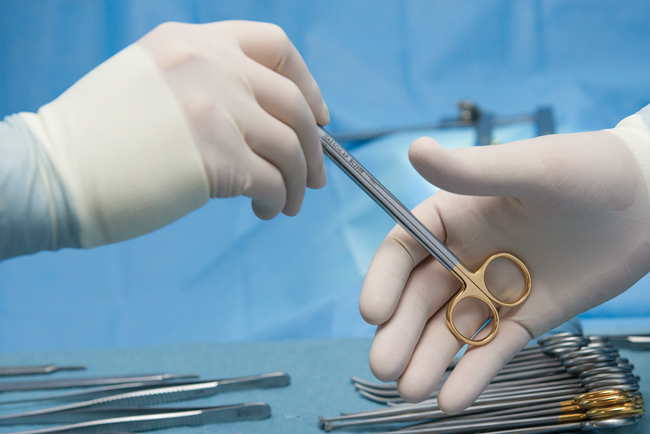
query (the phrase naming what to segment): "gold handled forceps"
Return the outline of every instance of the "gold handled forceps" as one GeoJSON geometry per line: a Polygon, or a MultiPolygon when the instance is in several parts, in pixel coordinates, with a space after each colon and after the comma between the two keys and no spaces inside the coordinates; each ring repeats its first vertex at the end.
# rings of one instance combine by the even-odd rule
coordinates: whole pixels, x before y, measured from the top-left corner
{"type": "Polygon", "coordinates": [[[475,272],[471,271],[439,240],[397,199],[378,181],[351,155],[319,125],[319,134],[324,153],[401,226],[446,268],[460,280],[461,288],[449,303],[447,311],[447,323],[452,333],[461,341],[470,345],[484,345],[494,338],[498,330],[499,324],[499,317],[496,306],[512,307],[520,304],[528,297],[531,287],[531,279],[530,274],[523,262],[511,254],[507,253],[498,253],[488,258],[482,266],[475,272]],[[485,282],[485,272],[491,262],[498,258],[504,258],[511,261],[522,271],[525,281],[524,291],[520,298],[512,302],[502,300],[495,296],[488,288],[485,282]],[[477,299],[486,304],[491,311],[493,321],[492,328],[488,335],[480,339],[466,338],[456,327],[453,320],[453,313],[457,305],[463,300],[469,298],[477,299]]]}

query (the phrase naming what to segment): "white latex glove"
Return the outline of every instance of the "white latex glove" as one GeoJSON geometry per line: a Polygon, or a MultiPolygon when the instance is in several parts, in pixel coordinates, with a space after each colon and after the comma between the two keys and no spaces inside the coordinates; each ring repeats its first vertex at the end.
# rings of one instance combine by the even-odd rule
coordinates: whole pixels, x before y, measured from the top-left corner
{"type": "MultiPolygon", "coordinates": [[[[55,100],[39,109],[38,113],[19,113],[12,122],[26,127],[26,135],[44,154],[39,167],[51,168],[52,176],[41,176],[52,210],[62,208],[53,204],[58,200],[72,209],[72,226],[79,227],[79,244],[86,248],[124,240],[153,231],[200,207],[211,197],[250,196],[256,215],[267,220],[281,212],[292,216],[299,212],[306,187],[319,188],[325,184],[326,177],[316,124],[326,125],[330,117],[317,85],[299,54],[281,29],[271,24],[248,22],[221,22],[201,25],[170,23],[161,25],[90,72],[55,100]],[[57,199],[52,191],[65,192],[64,199],[57,199]],[[47,186],[56,181],[55,189],[47,186]]],[[[51,211],[51,228],[59,227],[55,211],[51,211]]],[[[54,248],[67,247],[58,243],[55,231],[52,236],[54,248]]]]}
{"type": "MultiPolygon", "coordinates": [[[[532,290],[527,300],[519,307],[499,309],[501,324],[496,336],[488,345],[469,348],[439,392],[438,403],[448,414],[462,411],[474,401],[504,365],[530,341],[573,317],[622,293],[650,271],[650,211],[648,193],[643,171],[630,147],[617,135],[609,131],[548,136],[502,145],[446,150],[431,139],[421,138],[413,143],[409,155],[413,165],[424,178],[442,189],[415,208],[414,214],[472,270],[476,270],[491,254],[509,251],[527,265],[532,277],[532,290]]],[[[408,401],[415,402],[425,399],[433,391],[449,363],[463,345],[449,331],[446,321],[446,304],[459,288],[459,282],[399,226],[392,230],[375,255],[364,283],[360,300],[360,310],[365,320],[378,326],[370,354],[370,366],[376,377],[384,381],[397,380],[399,393],[408,401]]],[[[471,336],[489,316],[489,312],[473,307],[454,318],[464,336],[471,336]]],[[[521,279],[521,274],[498,265],[492,278],[521,279]]],[[[650,150],[650,140],[643,145],[650,150]]]]}
{"type": "Polygon", "coordinates": [[[186,115],[208,176],[211,197],[232,197],[240,195],[251,197],[256,215],[263,219],[272,218],[281,211],[288,215],[296,215],[300,210],[306,187],[319,188],[325,185],[326,175],[316,124],[324,125],[329,122],[329,114],[318,87],[303,60],[284,32],[274,24],[239,21],[227,21],[200,25],[173,23],[162,24],[136,43],[149,51],[186,115]]]}

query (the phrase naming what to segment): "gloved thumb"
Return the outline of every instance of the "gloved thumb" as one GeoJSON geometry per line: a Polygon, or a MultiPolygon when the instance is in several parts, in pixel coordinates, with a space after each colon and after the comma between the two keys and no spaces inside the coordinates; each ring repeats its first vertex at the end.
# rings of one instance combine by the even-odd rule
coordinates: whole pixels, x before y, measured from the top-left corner
{"type": "Polygon", "coordinates": [[[535,143],[535,139],[498,145],[453,149],[446,149],[430,138],[423,137],[413,142],[409,151],[409,158],[414,168],[429,182],[444,190],[457,194],[479,196],[500,196],[527,197],[546,189],[545,166],[538,152],[548,145],[535,143]]]}

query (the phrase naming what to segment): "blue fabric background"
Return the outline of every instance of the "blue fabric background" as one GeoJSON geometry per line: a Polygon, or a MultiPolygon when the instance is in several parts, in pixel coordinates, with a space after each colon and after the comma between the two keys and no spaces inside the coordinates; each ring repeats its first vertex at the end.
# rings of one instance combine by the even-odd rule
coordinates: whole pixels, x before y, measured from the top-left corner
{"type": "MultiPolygon", "coordinates": [[[[516,1],[449,1],[385,0],[309,2],[294,0],[195,1],[181,0],[0,0],[0,117],[20,111],[33,111],[53,99],[89,70],[164,21],[205,22],[228,19],[271,21],[282,26],[304,57],[331,108],[333,133],[431,123],[456,114],[455,101],[468,97],[498,115],[517,115],[547,104],[554,108],[559,133],[609,128],[650,102],[650,3],[644,0],[623,2],[598,0],[516,1]]],[[[217,342],[371,336],[374,329],[362,322],[357,309],[358,293],[372,254],[394,223],[349,180],[330,164],[328,185],[320,191],[309,192],[299,217],[257,221],[245,199],[218,200],[160,231],[124,243],[88,250],[37,254],[0,263],[0,351],[122,347],[197,341],[217,342]]],[[[355,149],[355,155],[410,208],[436,190],[421,180],[407,162],[406,152],[411,141],[422,134],[430,134],[446,146],[470,146],[476,141],[470,129],[396,134],[355,149]]],[[[650,330],[648,283],[642,282],[623,296],[582,316],[587,329],[613,331],[650,330]]],[[[498,130],[499,141],[517,140],[535,135],[531,124],[498,130]]]]}

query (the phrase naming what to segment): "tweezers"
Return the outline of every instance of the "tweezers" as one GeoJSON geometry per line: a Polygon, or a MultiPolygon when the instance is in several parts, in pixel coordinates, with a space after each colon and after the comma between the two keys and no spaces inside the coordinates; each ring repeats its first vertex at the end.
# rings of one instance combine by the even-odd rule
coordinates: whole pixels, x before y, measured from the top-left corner
{"type": "Polygon", "coordinates": [[[198,378],[199,374],[179,374],[158,373],[154,374],[142,374],[122,376],[112,376],[92,377],[68,379],[54,380],[28,381],[0,382],[0,392],[28,391],[41,390],[82,387],[106,385],[137,382],[170,380],[173,379],[198,378]]]}
{"type": "Polygon", "coordinates": [[[219,393],[259,388],[265,388],[284,387],[289,385],[290,379],[288,375],[282,372],[266,374],[176,386],[155,388],[113,395],[81,402],[54,407],[0,416],[0,425],[37,424],[64,423],[71,423],[88,420],[84,412],[104,408],[112,408],[139,407],[212,396],[219,393]]]}
{"type": "MultiPolygon", "coordinates": [[[[0,401],[0,405],[26,403],[44,401],[52,401],[65,402],[79,400],[87,400],[99,398],[122,393],[159,387],[164,387],[202,383],[219,381],[223,382],[227,379],[173,379],[171,380],[149,381],[141,382],[125,383],[89,388],[78,391],[54,394],[50,395],[11,400],[0,401]]],[[[285,376],[288,385],[289,378],[283,373],[277,373],[273,374],[267,374],[267,376],[276,376],[279,381],[284,381],[285,376]]],[[[265,379],[266,384],[271,384],[269,379],[265,379]]],[[[280,387],[278,386],[266,386],[269,387],[280,387]]]]}
{"type": "Polygon", "coordinates": [[[143,431],[183,426],[197,426],[209,424],[256,420],[264,419],[270,417],[271,410],[268,404],[259,402],[213,407],[191,408],[165,408],[153,409],[149,408],[113,409],[94,410],[89,413],[95,415],[102,413],[108,419],[93,420],[55,427],[20,432],[15,434],[39,434],[80,432],[87,433],[104,433],[111,430],[143,431]],[[131,411],[137,415],[126,415],[131,411]],[[118,417],[110,417],[119,414],[123,415],[118,417]]]}
{"type": "Polygon", "coordinates": [[[78,370],[83,370],[87,368],[81,365],[75,366],[61,366],[50,364],[48,365],[22,366],[2,367],[0,369],[0,376],[7,376],[30,375],[47,374],[59,371],[78,370]]]}
{"type": "Polygon", "coordinates": [[[0,401],[0,405],[28,403],[43,401],[52,401],[65,402],[79,400],[86,400],[93,399],[120,393],[158,387],[164,387],[178,385],[193,384],[210,381],[220,381],[207,379],[202,380],[196,379],[173,379],[171,380],[148,381],[113,384],[105,386],[92,387],[72,392],[57,393],[48,395],[10,400],[4,400],[0,401]]]}

